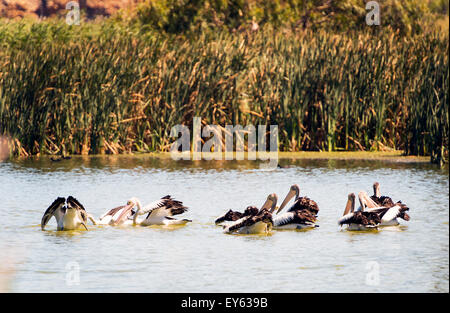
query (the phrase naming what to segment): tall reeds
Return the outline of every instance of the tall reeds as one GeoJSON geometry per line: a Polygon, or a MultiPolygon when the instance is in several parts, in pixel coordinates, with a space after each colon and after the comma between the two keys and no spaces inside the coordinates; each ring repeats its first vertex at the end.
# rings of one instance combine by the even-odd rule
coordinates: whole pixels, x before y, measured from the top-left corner
{"type": "Polygon", "coordinates": [[[430,155],[434,162],[443,162],[448,155],[448,36],[426,35],[402,38],[394,33],[380,35],[362,34],[337,35],[324,32],[280,32],[268,28],[258,32],[203,32],[190,39],[168,35],[142,34],[134,30],[104,26],[90,31],[56,25],[37,27],[37,32],[12,30],[10,26],[0,26],[0,39],[4,40],[0,52],[0,133],[14,140],[14,154],[83,154],[167,151],[173,139],[169,137],[171,127],[177,124],[192,125],[193,116],[201,116],[203,124],[255,124],[278,124],[280,131],[280,151],[315,150],[378,150],[399,149],[410,155],[430,155]]]}

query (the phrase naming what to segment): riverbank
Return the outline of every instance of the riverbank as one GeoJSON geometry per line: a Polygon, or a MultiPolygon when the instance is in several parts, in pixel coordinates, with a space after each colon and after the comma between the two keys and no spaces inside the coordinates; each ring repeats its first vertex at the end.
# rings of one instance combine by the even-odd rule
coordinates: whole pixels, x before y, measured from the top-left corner
{"type": "MultiPolygon", "coordinates": [[[[372,152],[366,151],[355,151],[327,152],[304,151],[302,152],[279,152],[277,156],[279,160],[283,161],[288,160],[294,161],[299,160],[342,160],[381,161],[400,163],[429,163],[429,157],[423,156],[405,156],[403,151],[372,152]]],[[[49,160],[55,162],[63,162],[70,159],[78,160],[86,160],[94,158],[108,160],[119,159],[159,159],[164,160],[173,159],[171,152],[152,152],[150,153],[131,153],[115,155],[75,155],[69,156],[64,159],[59,156],[55,156],[45,155],[39,156],[19,157],[12,160],[49,160]]],[[[203,156],[210,157],[219,156],[213,153],[208,153],[203,156]]],[[[244,155],[244,160],[248,161],[248,156],[246,152],[244,155]]],[[[221,159],[225,160],[225,156],[223,154],[221,159]]]]}
{"type": "MultiPolygon", "coordinates": [[[[279,151],[379,151],[402,150],[408,155],[428,155],[433,163],[444,164],[448,159],[448,85],[448,32],[417,30],[407,36],[404,29],[416,29],[413,24],[396,25],[394,16],[382,18],[387,24],[382,28],[371,28],[364,21],[364,13],[338,24],[349,27],[347,31],[331,28],[302,27],[294,22],[300,15],[291,16],[286,25],[258,17],[254,7],[234,22],[220,14],[216,18],[227,20],[220,25],[210,20],[210,11],[196,11],[195,23],[183,24],[183,17],[169,12],[185,12],[176,6],[162,12],[150,5],[143,7],[128,19],[122,16],[82,23],[78,26],[66,24],[65,20],[51,19],[39,21],[0,21],[0,135],[8,138],[12,156],[47,155],[86,155],[168,151],[173,139],[171,132],[174,126],[183,125],[193,130],[193,119],[200,117],[202,125],[217,125],[223,129],[226,125],[279,125],[279,151]]],[[[273,16],[290,16],[291,9],[285,8],[273,16]]],[[[331,13],[327,25],[336,25],[331,13]]],[[[261,8],[266,8],[264,2],[252,2],[261,8]]],[[[182,7],[191,13],[192,7],[182,7]]]]}

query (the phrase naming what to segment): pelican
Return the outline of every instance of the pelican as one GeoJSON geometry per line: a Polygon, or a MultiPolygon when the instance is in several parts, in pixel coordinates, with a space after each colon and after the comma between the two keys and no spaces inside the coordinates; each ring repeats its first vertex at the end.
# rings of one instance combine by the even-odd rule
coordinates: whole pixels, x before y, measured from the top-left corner
{"type": "Polygon", "coordinates": [[[175,200],[169,195],[158,200],[143,206],[138,198],[134,197],[129,200],[117,218],[117,221],[121,221],[132,218],[132,225],[148,226],[153,225],[183,225],[192,221],[187,219],[179,220],[172,217],[174,215],[178,215],[185,212],[189,209],[184,206],[182,202],[175,200]],[[130,213],[135,206],[138,206],[136,211],[134,214],[130,213]],[[147,215],[141,219],[137,217],[147,215]]]}
{"type": "Polygon", "coordinates": [[[278,230],[298,229],[296,230],[319,227],[315,223],[317,218],[310,212],[306,210],[297,210],[295,211],[286,212],[273,218],[273,229],[278,230]]]}
{"type": "Polygon", "coordinates": [[[347,230],[372,230],[377,228],[381,221],[379,216],[377,213],[364,211],[365,204],[365,200],[363,197],[359,197],[361,205],[361,210],[355,211],[355,194],[351,192],[348,196],[348,199],[343,216],[337,221],[340,226],[347,224],[348,225],[347,230]]]}
{"type": "Polygon", "coordinates": [[[243,213],[236,211],[230,210],[221,216],[220,216],[215,220],[215,224],[218,225],[225,226],[231,222],[233,222],[243,217],[257,214],[259,211],[259,209],[255,207],[251,206],[248,206],[243,213]]]}
{"type": "Polygon", "coordinates": [[[277,215],[273,220],[274,223],[273,226],[274,229],[303,229],[319,227],[316,224],[317,216],[319,208],[316,202],[312,200],[307,197],[299,197],[300,189],[298,185],[292,185],[286,197],[276,213],[277,215]],[[288,211],[280,215],[278,215],[286,205],[295,195],[294,203],[288,210],[288,211]]]}
{"type": "Polygon", "coordinates": [[[112,209],[106,212],[101,216],[97,221],[92,215],[88,214],[88,218],[91,220],[94,225],[110,225],[114,226],[119,225],[130,225],[133,223],[132,218],[135,213],[131,206],[131,210],[130,211],[129,205],[124,205],[112,209]]]}
{"type": "Polygon", "coordinates": [[[374,192],[373,196],[370,197],[370,199],[374,202],[380,207],[391,207],[395,205],[396,205],[390,197],[386,196],[381,196],[380,190],[380,186],[378,182],[375,182],[373,185],[373,192],[374,192]]]}
{"type": "Polygon", "coordinates": [[[85,209],[78,200],[71,196],[68,196],[67,200],[63,197],[59,197],[48,207],[43,216],[41,222],[41,229],[44,230],[49,220],[54,216],[57,222],[57,230],[73,230],[83,228],[88,230],[86,225],[88,216],[85,209]]]}
{"type": "Polygon", "coordinates": [[[275,209],[277,198],[276,194],[270,194],[260,210],[253,206],[247,207],[246,211],[253,213],[243,217],[233,222],[228,224],[224,229],[225,233],[252,234],[261,234],[268,233],[272,229],[273,223],[272,217],[272,213],[275,209]]]}
{"type": "Polygon", "coordinates": [[[397,218],[400,218],[408,222],[410,219],[409,215],[405,212],[409,210],[409,209],[406,205],[400,202],[394,203],[392,207],[388,201],[384,201],[385,206],[380,206],[373,200],[373,196],[369,197],[366,192],[359,192],[360,197],[365,200],[363,204],[360,204],[366,207],[362,208],[368,212],[373,212],[379,215],[381,219],[380,226],[396,226],[400,224],[397,218]]]}

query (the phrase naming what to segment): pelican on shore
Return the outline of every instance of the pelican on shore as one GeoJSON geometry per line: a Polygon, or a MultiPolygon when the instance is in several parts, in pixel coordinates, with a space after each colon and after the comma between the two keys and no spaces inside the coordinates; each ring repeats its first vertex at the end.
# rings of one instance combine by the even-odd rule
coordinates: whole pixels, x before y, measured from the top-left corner
{"type": "Polygon", "coordinates": [[[270,232],[273,226],[272,213],[275,209],[277,200],[276,194],[270,194],[267,198],[261,209],[251,206],[247,207],[246,211],[251,212],[251,215],[247,215],[233,222],[228,223],[224,230],[225,233],[252,234],[264,234],[270,232]]]}
{"type": "Polygon", "coordinates": [[[306,197],[300,197],[300,189],[296,184],[291,186],[290,190],[276,213],[277,215],[273,220],[273,229],[305,229],[319,227],[316,224],[319,208],[316,202],[306,197]],[[295,195],[294,203],[287,211],[282,214],[278,215],[289,202],[295,195]]]}
{"type": "Polygon", "coordinates": [[[366,192],[363,191],[359,193],[360,197],[364,199],[364,203],[360,204],[366,206],[362,209],[368,212],[372,212],[378,214],[381,220],[379,227],[380,226],[396,226],[400,224],[398,220],[400,218],[406,221],[410,221],[410,216],[405,212],[410,210],[406,205],[400,202],[389,204],[394,201],[390,200],[392,199],[383,201],[385,204],[385,206],[381,206],[373,200],[373,196],[370,198],[366,192]]]}
{"type": "Polygon", "coordinates": [[[354,193],[350,193],[348,196],[348,200],[343,215],[338,221],[339,226],[348,225],[347,230],[372,230],[377,229],[381,221],[379,215],[375,212],[368,212],[363,210],[366,206],[364,198],[359,195],[359,198],[361,206],[360,210],[355,211],[355,198],[356,198],[354,193]]]}
{"type": "Polygon", "coordinates": [[[68,196],[67,200],[63,197],[59,197],[48,207],[43,216],[41,222],[41,229],[44,230],[46,226],[50,219],[54,216],[57,222],[57,231],[68,230],[74,230],[83,228],[88,231],[87,224],[88,214],[83,206],[78,200],[71,196],[68,196]]]}
{"type": "MultiPolygon", "coordinates": [[[[148,226],[153,225],[183,225],[192,221],[187,219],[177,220],[171,216],[182,214],[188,210],[181,201],[174,200],[170,195],[168,195],[158,200],[143,206],[138,198],[134,197],[129,200],[117,218],[117,221],[124,221],[132,219],[132,225],[148,226]],[[136,205],[137,209],[133,215],[132,210],[136,205]]],[[[126,222],[124,223],[128,224],[131,222],[126,222]]]]}

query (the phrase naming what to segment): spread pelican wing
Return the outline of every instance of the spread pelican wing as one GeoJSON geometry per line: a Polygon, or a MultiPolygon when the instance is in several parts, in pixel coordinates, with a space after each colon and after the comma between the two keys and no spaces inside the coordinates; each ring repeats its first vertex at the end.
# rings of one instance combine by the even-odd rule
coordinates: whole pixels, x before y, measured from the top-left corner
{"type": "Polygon", "coordinates": [[[41,220],[41,229],[44,230],[49,220],[54,216],[57,221],[61,220],[64,214],[65,208],[64,206],[66,201],[64,197],[58,197],[46,210],[41,220]]]}
{"type": "Polygon", "coordinates": [[[150,203],[145,206],[142,206],[140,200],[134,197],[127,201],[127,205],[122,210],[117,220],[122,220],[128,213],[130,220],[132,215],[132,224],[135,225],[147,226],[152,225],[182,225],[192,221],[187,219],[180,220],[170,217],[172,216],[181,214],[187,211],[189,209],[180,201],[175,200],[168,195],[150,203]],[[136,212],[130,215],[130,213],[135,206],[137,206],[136,212]],[[138,218],[138,216],[146,215],[148,215],[144,218],[138,218]]]}
{"type": "Polygon", "coordinates": [[[122,209],[126,207],[125,205],[121,205],[123,206],[119,206],[110,210],[106,212],[102,215],[100,216],[100,220],[102,220],[106,217],[108,216],[112,217],[122,209]]]}
{"type": "Polygon", "coordinates": [[[148,212],[147,219],[151,218],[155,218],[164,217],[182,214],[188,210],[188,207],[183,206],[182,202],[172,199],[170,195],[164,197],[145,206],[142,210],[142,215],[148,212]]]}
{"type": "Polygon", "coordinates": [[[126,223],[131,224],[131,221],[128,220],[134,213],[131,205],[123,205],[114,208],[106,212],[100,216],[99,220],[95,220],[91,215],[88,215],[88,218],[92,221],[94,225],[117,225],[126,223]]]}
{"type": "Polygon", "coordinates": [[[84,207],[78,200],[71,196],[66,199],[62,197],[58,197],[48,208],[45,212],[42,218],[41,223],[41,229],[44,230],[49,220],[54,216],[57,222],[57,230],[73,230],[82,227],[87,230],[87,223],[88,215],[84,207]]]}

